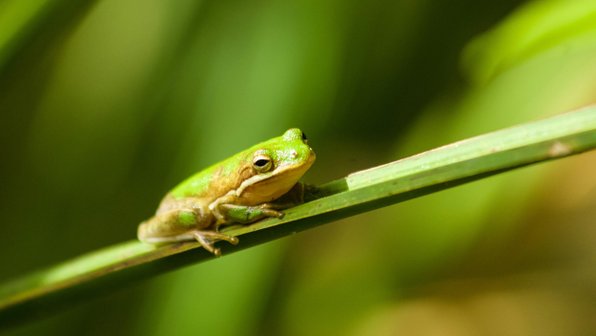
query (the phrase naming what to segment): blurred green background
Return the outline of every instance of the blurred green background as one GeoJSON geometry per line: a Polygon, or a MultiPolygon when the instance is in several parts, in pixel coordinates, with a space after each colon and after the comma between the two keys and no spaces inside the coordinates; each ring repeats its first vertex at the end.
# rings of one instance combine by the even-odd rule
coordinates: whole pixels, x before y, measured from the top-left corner
{"type": "MultiPolygon", "coordinates": [[[[86,1],[1,0],[0,15],[0,236],[4,238],[0,255],[0,282],[135,236],[137,223],[151,215],[167,190],[197,170],[292,127],[303,128],[319,158],[304,180],[319,184],[354,172],[454,141],[596,102],[596,1],[457,0],[446,2],[422,0],[267,1],[125,0],[86,1]]],[[[590,335],[596,334],[596,152],[519,170],[344,220],[265,245],[150,279],[12,330],[11,335],[590,335]]]]}

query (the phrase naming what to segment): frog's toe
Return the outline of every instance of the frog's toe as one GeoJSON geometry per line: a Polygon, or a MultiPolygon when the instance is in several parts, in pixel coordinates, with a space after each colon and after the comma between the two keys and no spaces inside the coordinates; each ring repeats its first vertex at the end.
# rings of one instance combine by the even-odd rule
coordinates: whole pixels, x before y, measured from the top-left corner
{"type": "Polygon", "coordinates": [[[265,209],[262,209],[264,215],[268,217],[270,217],[283,218],[284,214],[283,212],[276,210],[267,208],[263,208],[265,209]]]}
{"type": "Polygon", "coordinates": [[[204,231],[196,230],[198,231],[193,231],[193,235],[197,241],[201,244],[202,247],[216,256],[222,255],[220,249],[213,246],[213,243],[219,241],[224,240],[234,245],[238,244],[239,241],[238,238],[213,231],[204,231]]]}
{"type": "Polygon", "coordinates": [[[209,239],[213,241],[219,241],[223,240],[228,242],[234,245],[238,244],[239,241],[237,237],[232,236],[217,232],[213,231],[207,231],[209,232],[205,232],[205,236],[209,239]]]}

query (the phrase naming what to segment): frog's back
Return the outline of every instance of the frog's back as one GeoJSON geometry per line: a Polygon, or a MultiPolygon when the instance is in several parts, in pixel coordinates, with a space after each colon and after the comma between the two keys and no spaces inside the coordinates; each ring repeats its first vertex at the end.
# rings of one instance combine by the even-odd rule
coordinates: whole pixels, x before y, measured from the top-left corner
{"type": "Polygon", "coordinates": [[[185,180],[169,192],[161,201],[156,213],[158,214],[182,208],[199,206],[205,210],[207,206],[216,196],[210,188],[213,180],[213,173],[217,170],[219,165],[214,165],[195,174],[185,180]]]}
{"type": "Polygon", "coordinates": [[[209,186],[213,178],[213,174],[217,169],[218,165],[214,165],[199,172],[191,176],[179,184],[169,192],[174,198],[195,197],[204,197],[209,191],[209,186]]]}
{"type": "Polygon", "coordinates": [[[204,199],[209,202],[227,193],[231,190],[238,188],[244,177],[243,174],[244,169],[243,164],[246,151],[235,156],[215,164],[191,176],[172,189],[169,194],[173,199],[194,198],[204,199]]]}

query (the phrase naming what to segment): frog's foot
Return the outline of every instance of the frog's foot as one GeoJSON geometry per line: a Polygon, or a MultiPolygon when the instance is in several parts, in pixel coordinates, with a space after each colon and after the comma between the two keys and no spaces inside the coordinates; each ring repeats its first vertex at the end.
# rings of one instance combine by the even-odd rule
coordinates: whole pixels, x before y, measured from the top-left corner
{"type": "Polygon", "coordinates": [[[238,238],[223,234],[218,232],[210,231],[203,231],[197,230],[192,232],[192,233],[196,240],[200,243],[202,247],[216,256],[220,256],[221,252],[219,248],[214,247],[213,244],[218,241],[224,240],[234,245],[238,244],[238,238]]]}

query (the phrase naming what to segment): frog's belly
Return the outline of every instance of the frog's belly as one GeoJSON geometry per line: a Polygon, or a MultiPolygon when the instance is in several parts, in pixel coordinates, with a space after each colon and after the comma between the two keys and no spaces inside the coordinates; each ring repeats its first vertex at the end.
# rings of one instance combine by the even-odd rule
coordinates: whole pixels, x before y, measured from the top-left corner
{"type": "Polygon", "coordinates": [[[173,236],[146,236],[141,239],[139,234],[139,239],[144,242],[152,244],[168,243],[184,241],[195,241],[196,239],[193,233],[191,231],[173,236]]]}

